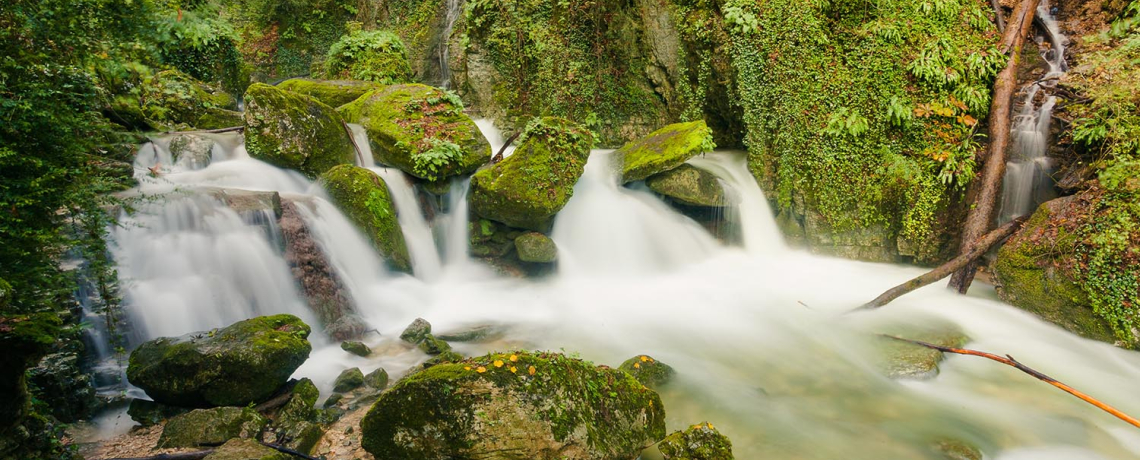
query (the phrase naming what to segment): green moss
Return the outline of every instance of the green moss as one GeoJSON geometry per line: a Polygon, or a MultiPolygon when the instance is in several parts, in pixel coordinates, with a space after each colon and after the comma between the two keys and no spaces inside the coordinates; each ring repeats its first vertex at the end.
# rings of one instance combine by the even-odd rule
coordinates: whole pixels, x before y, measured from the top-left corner
{"type": "Polygon", "coordinates": [[[324,66],[325,74],[332,78],[343,78],[374,82],[387,85],[411,82],[412,73],[403,43],[398,36],[390,32],[377,30],[369,31],[358,30],[350,33],[342,37],[330,47],[324,66]]]}
{"type": "Polygon", "coordinates": [[[367,94],[339,109],[348,121],[363,125],[368,133],[377,161],[400,169],[414,176],[433,181],[470,173],[489,161],[491,156],[490,145],[470,118],[462,112],[462,102],[452,94],[425,85],[409,84],[391,86],[367,94]]]}
{"type": "Polygon", "coordinates": [[[643,386],[626,373],[552,353],[495,353],[450,364],[439,364],[407,377],[385,392],[361,422],[363,447],[379,459],[472,458],[506,450],[518,452],[519,458],[556,458],[560,457],[612,459],[635,457],[644,445],[664,436],[664,412],[657,394],[643,386]]]}
{"type": "Polygon", "coordinates": [[[573,187],[583,172],[594,139],[590,133],[572,122],[556,118],[533,119],[518,142],[518,148],[511,156],[473,175],[469,200],[473,211],[482,217],[515,227],[545,232],[551,224],[553,216],[568,202],[573,193],[573,187]]]}
{"type": "Polygon", "coordinates": [[[373,245],[394,269],[410,272],[412,268],[401,228],[386,185],[382,179],[367,169],[349,165],[342,165],[333,168],[321,176],[320,182],[338,207],[371,241],[373,245]]]}
{"type": "Polygon", "coordinates": [[[615,153],[623,159],[623,182],[643,180],[653,175],[676,168],[695,155],[712,150],[715,146],[712,141],[712,134],[703,120],[693,122],[672,124],[655,131],[644,138],[629,142],[615,153]]]}
{"type": "Polygon", "coordinates": [[[656,446],[665,460],[734,460],[731,441],[717,430],[711,423],[702,422],[683,431],[675,432],[659,442],[656,446]]]}
{"type": "Polygon", "coordinates": [[[282,89],[311,97],[324,103],[331,107],[339,107],[350,102],[371,91],[378,89],[381,85],[371,82],[348,80],[319,80],[304,78],[293,78],[280,83],[276,86],[282,89]]]}
{"type": "Polygon", "coordinates": [[[333,391],[339,393],[344,393],[356,389],[364,384],[364,375],[359,368],[353,367],[355,368],[346,369],[335,379],[333,391]]]}
{"type": "Polygon", "coordinates": [[[382,390],[386,388],[389,380],[389,376],[386,370],[382,368],[377,368],[377,369],[365,375],[364,380],[366,385],[372,388],[382,390]]]}
{"type": "Polygon", "coordinates": [[[263,445],[255,440],[249,439],[233,439],[220,446],[211,453],[205,457],[205,460],[290,460],[294,457],[263,445]]]}
{"type": "Polygon", "coordinates": [[[624,361],[618,368],[633,375],[640,382],[650,388],[658,388],[672,380],[676,373],[672,367],[660,362],[649,356],[645,355],[639,355],[624,361]]]}
{"type": "Polygon", "coordinates": [[[535,232],[528,232],[518,236],[514,240],[514,245],[519,259],[524,262],[541,263],[550,263],[555,262],[557,258],[558,250],[553,240],[545,235],[535,232]]]}
{"type": "Polygon", "coordinates": [[[707,207],[722,207],[729,204],[722,185],[715,175],[687,164],[682,165],[668,171],[651,176],[645,180],[646,185],[655,192],[688,205],[707,207]]]}
{"type": "Polygon", "coordinates": [[[363,343],[358,341],[346,341],[341,343],[341,349],[358,356],[365,357],[371,354],[371,349],[363,343]]]}
{"type": "Polygon", "coordinates": [[[363,6],[370,5],[348,0],[300,0],[284,2],[271,0],[244,0],[239,2],[227,2],[222,5],[222,14],[233,24],[241,38],[239,47],[243,60],[251,66],[256,81],[269,81],[279,78],[310,74],[312,66],[323,63],[330,46],[349,30],[350,20],[361,18],[368,12],[361,10],[363,6]]]}
{"type": "Polygon", "coordinates": [[[431,355],[438,355],[446,352],[451,351],[451,346],[445,341],[439,339],[430,334],[426,334],[418,345],[418,348],[425,353],[431,355]]]}
{"type": "Polygon", "coordinates": [[[157,448],[198,447],[202,445],[216,445],[237,437],[248,438],[258,436],[268,421],[251,408],[231,407],[220,407],[211,409],[199,409],[171,418],[164,427],[157,448]]]}
{"type": "Polygon", "coordinates": [[[251,156],[283,168],[294,169],[311,178],[315,178],[335,166],[354,162],[356,155],[342,117],[331,107],[312,98],[280,89],[275,87],[258,83],[250,86],[246,93],[246,110],[244,114],[246,148],[251,156]]]}
{"type": "Polygon", "coordinates": [[[236,126],[240,125],[240,114],[232,110],[237,108],[236,100],[231,95],[202,83],[183,73],[173,70],[158,72],[143,83],[141,94],[141,112],[151,124],[159,124],[181,129],[212,129],[236,126]]]}

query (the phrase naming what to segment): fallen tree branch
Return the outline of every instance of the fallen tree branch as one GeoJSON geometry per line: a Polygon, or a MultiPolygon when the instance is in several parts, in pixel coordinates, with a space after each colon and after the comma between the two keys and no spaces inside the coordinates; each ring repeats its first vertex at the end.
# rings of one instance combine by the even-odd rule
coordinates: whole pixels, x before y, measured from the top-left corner
{"type": "Polygon", "coordinates": [[[860,309],[869,309],[881,307],[901,296],[917,289],[933,283],[948,276],[985,254],[989,249],[1014,233],[1027,218],[1023,216],[1007,223],[988,233],[978,241],[965,253],[924,274],[888,290],[870,302],[860,307],[860,309]]]}
{"type": "Polygon", "coordinates": [[[965,355],[978,356],[1002,363],[1015,368],[1074,396],[1140,429],[1140,420],[1130,416],[1109,405],[1104,403],[1057,380],[1031,368],[1019,362],[1009,355],[1004,357],[981,351],[940,346],[935,344],[888,335],[884,335],[887,337],[947,353],[951,353],[965,355]]]}
{"type": "Polygon", "coordinates": [[[521,135],[522,131],[519,131],[514,134],[508,138],[506,142],[500,148],[496,154],[492,157],[491,162],[493,164],[497,163],[503,159],[503,155],[507,147],[509,146],[521,135]]]}
{"type": "Polygon", "coordinates": [[[169,454],[162,454],[145,457],[121,457],[105,459],[106,460],[200,460],[213,453],[215,449],[208,449],[199,451],[169,454]]]}
{"type": "Polygon", "coordinates": [[[258,442],[262,445],[276,450],[280,452],[298,457],[307,460],[319,460],[319,459],[289,448],[278,444],[268,443],[261,441],[258,442]]]}
{"type": "Polygon", "coordinates": [[[995,14],[996,24],[998,28],[999,32],[1004,33],[1005,29],[1005,23],[1002,8],[1000,4],[1000,0],[991,0],[991,4],[994,10],[995,14]]]}
{"type": "MultiPolygon", "coordinates": [[[[1010,117],[1012,98],[1017,81],[1016,72],[1020,59],[1022,43],[1026,34],[1032,25],[1032,19],[1039,0],[1022,0],[1015,9],[1002,40],[1004,52],[1009,52],[1009,63],[996,77],[990,112],[989,133],[991,141],[988,155],[979,159],[983,163],[979,189],[974,205],[969,211],[963,227],[960,252],[964,254],[971,252],[972,246],[985,235],[993,222],[996,205],[1000,197],[1010,139],[1011,122],[1010,117]]],[[[963,294],[967,292],[977,270],[977,263],[971,262],[956,270],[950,279],[949,287],[963,294]]]]}
{"type": "Polygon", "coordinates": [[[162,133],[166,135],[181,134],[213,134],[244,131],[245,126],[233,126],[233,127],[205,130],[177,131],[169,131],[162,133]]]}

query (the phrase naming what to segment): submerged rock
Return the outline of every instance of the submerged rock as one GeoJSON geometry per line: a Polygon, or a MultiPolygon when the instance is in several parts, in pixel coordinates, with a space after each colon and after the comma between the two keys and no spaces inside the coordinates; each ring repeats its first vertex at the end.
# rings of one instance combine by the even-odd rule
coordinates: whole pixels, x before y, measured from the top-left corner
{"type": "MultiPolygon", "coordinates": [[[[889,377],[899,379],[927,379],[935,377],[938,373],[938,365],[944,358],[944,354],[940,351],[888,337],[880,337],[877,341],[882,354],[881,365],[884,371],[889,377]]],[[[947,324],[928,327],[896,327],[896,333],[889,334],[898,337],[925,342],[944,347],[962,347],[968,342],[969,338],[954,325],[947,324]]]]}
{"type": "Polygon", "coordinates": [[[431,324],[422,318],[416,318],[400,335],[400,339],[413,344],[418,344],[427,336],[431,333],[431,324]]]}
{"type": "Polygon", "coordinates": [[[504,452],[511,452],[511,458],[616,459],[635,459],[642,448],[665,435],[664,411],[657,393],[643,386],[627,373],[553,353],[494,353],[456,363],[437,365],[406,377],[384,393],[361,422],[362,446],[379,460],[411,460],[449,458],[496,458],[504,452]]]}
{"type": "Polygon", "coordinates": [[[282,314],[244,320],[222,329],[194,333],[175,338],[160,338],[144,343],[131,353],[127,373],[128,380],[145,391],[154,401],[178,406],[195,407],[248,404],[263,401],[271,396],[308,357],[312,348],[307,339],[311,328],[295,316],[282,314]]]}
{"type": "Polygon", "coordinates": [[[535,232],[527,232],[515,238],[514,243],[519,259],[524,262],[543,263],[551,263],[556,261],[558,250],[553,240],[543,234],[535,232]]]}
{"type": "Polygon", "coordinates": [[[353,101],[361,96],[382,86],[374,82],[351,80],[320,80],[305,78],[293,78],[280,83],[276,86],[282,89],[311,97],[328,105],[335,108],[353,101]]]}
{"type": "Polygon", "coordinates": [[[657,130],[645,137],[628,143],[614,154],[623,159],[622,180],[626,183],[645,179],[653,175],[677,168],[690,158],[700,153],[711,151],[715,146],[712,141],[712,133],[703,120],[673,124],[657,130]]]}
{"type": "Polygon", "coordinates": [[[387,186],[381,178],[371,171],[357,166],[341,165],[330,170],[321,176],[320,182],[337,206],[371,241],[373,245],[392,268],[410,273],[412,269],[406,245],[387,186]]]}
{"type": "Polygon", "coordinates": [[[365,383],[364,375],[359,368],[354,367],[341,372],[335,380],[333,391],[339,393],[344,393],[360,387],[365,383]]]}
{"type": "Polygon", "coordinates": [[[489,144],[472,120],[462,112],[462,102],[457,98],[436,88],[418,84],[390,86],[367,94],[338,109],[348,121],[362,125],[368,133],[376,161],[393,166],[413,176],[437,182],[450,177],[471,173],[491,159],[491,150],[489,144]]]}
{"type": "Polygon", "coordinates": [[[435,337],[428,333],[418,344],[418,348],[425,353],[431,355],[438,355],[451,350],[451,346],[446,342],[435,337]]]}
{"type": "Polygon", "coordinates": [[[361,342],[357,341],[345,341],[340,344],[341,349],[352,354],[363,357],[366,357],[371,354],[372,350],[368,346],[361,342]]]}
{"type": "Polygon", "coordinates": [[[262,160],[279,167],[296,170],[313,179],[337,165],[352,164],[356,158],[356,153],[342,117],[331,107],[315,99],[256,82],[248,88],[245,95],[246,105],[244,116],[246,149],[251,157],[262,160]]]}
{"type": "Polygon", "coordinates": [[[463,342],[482,343],[496,340],[504,336],[506,329],[502,326],[485,324],[467,327],[443,333],[436,334],[437,338],[451,342],[463,342]]]}
{"type": "Polygon", "coordinates": [[[582,174],[593,143],[593,136],[588,130],[564,119],[548,117],[533,120],[528,126],[512,155],[488,168],[481,170],[472,176],[469,200],[472,210],[480,216],[514,227],[538,231],[548,231],[554,215],[566,205],[573,193],[573,187],[582,174]]]}
{"type": "Polygon", "coordinates": [[[672,380],[676,373],[672,367],[658,361],[647,355],[640,355],[629,359],[622,363],[618,368],[629,373],[645,386],[656,389],[672,380]]]}
{"type": "Polygon", "coordinates": [[[228,441],[224,444],[205,457],[204,460],[292,460],[294,457],[271,448],[265,446],[254,440],[240,438],[228,441]]]}
{"type": "Polygon", "coordinates": [[[655,192],[687,205],[707,207],[722,207],[729,204],[723,186],[715,175],[706,171],[687,164],[683,164],[678,167],[649,177],[645,181],[646,185],[655,192]]]}
{"type": "Polygon", "coordinates": [[[717,430],[711,423],[703,422],[683,431],[674,432],[658,443],[656,447],[661,454],[663,460],[734,460],[731,441],[717,430]]]}
{"type": "Polygon", "coordinates": [[[171,418],[164,427],[157,448],[198,447],[202,445],[218,445],[234,438],[250,438],[258,436],[269,421],[251,408],[231,407],[220,407],[211,409],[199,409],[171,418]]]}
{"type": "Polygon", "coordinates": [[[213,147],[217,144],[214,140],[206,136],[194,134],[178,134],[170,138],[169,150],[176,164],[180,164],[190,169],[195,170],[202,169],[208,166],[212,160],[212,153],[213,147]]]}
{"type": "Polygon", "coordinates": [[[379,83],[387,85],[412,82],[412,71],[407,59],[407,53],[403,43],[398,36],[391,32],[380,30],[356,30],[344,36],[330,47],[324,65],[324,69],[327,75],[334,78],[345,78],[379,83]]]}
{"type": "Polygon", "coordinates": [[[141,113],[154,124],[159,124],[169,128],[188,129],[215,129],[242,125],[242,114],[235,111],[237,103],[234,97],[197,80],[190,76],[175,70],[164,70],[146,80],[141,87],[142,96],[141,113]]]}
{"type": "Polygon", "coordinates": [[[983,453],[976,447],[963,441],[955,440],[943,440],[934,443],[933,448],[947,460],[983,460],[983,453]]]}

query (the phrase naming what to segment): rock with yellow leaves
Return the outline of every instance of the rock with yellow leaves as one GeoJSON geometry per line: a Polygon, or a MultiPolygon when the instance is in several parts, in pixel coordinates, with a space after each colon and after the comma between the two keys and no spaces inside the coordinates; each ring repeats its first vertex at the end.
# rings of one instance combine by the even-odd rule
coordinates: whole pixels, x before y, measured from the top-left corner
{"type": "Polygon", "coordinates": [[[638,355],[623,362],[618,368],[629,373],[643,384],[651,388],[657,388],[671,381],[675,374],[674,369],[670,366],[666,365],[647,355],[638,355]]]}
{"type": "Polygon", "coordinates": [[[674,432],[656,445],[657,449],[664,460],[734,460],[731,441],[717,430],[711,423],[703,422],[683,431],[674,432]]]}

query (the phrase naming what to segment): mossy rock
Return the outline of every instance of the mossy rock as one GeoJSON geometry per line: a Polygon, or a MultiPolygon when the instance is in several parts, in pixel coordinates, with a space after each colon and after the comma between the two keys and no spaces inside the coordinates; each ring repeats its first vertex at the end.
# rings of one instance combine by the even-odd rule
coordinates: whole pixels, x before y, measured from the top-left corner
{"type": "Polygon", "coordinates": [[[370,355],[372,351],[368,346],[361,342],[357,341],[345,341],[340,344],[341,349],[352,354],[363,357],[366,357],[370,355]]]}
{"type": "Polygon", "coordinates": [[[500,325],[486,324],[482,324],[462,328],[443,333],[436,334],[436,337],[449,342],[461,342],[484,343],[500,339],[505,336],[507,328],[500,325]]]}
{"type": "Polygon", "coordinates": [[[403,43],[397,35],[388,31],[374,30],[368,31],[356,30],[342,37],[330,47],[324,65],[324,71],[330,78],[342,78],[380,83],[386,85],[412,82],[412,71],[407,58],[407,52],[403,43]]]}
{"type": "Polygon", "coordinates": [[[360,387],[364,384],[364,375],[359,368],[354,367],[341,372],[335,380],[334,383],[333,391],[339,393],[345,393],[360,387]]]}
{"type": "Polygon", "coordinates": [[[431,355],[437,355],[451,350],[451,346],[445,341],[438,339],[430,334],[428,334],[418,343],[418,348],[425,353],[431,355]]]}
{"type": "Polygon", "coordinates": [[[289,91],[311,97],[331,107],[339,107],[355,100],[368,92],[381,88],[383,86],[374,82],[353,80],[321,80],[305,78],[293,78],[280,83],[276,87],[289,91]]]}
{"type": "Polygon", "coordinates": [[[472,210],[482,217],[514,227],[542,232],[548,230],[556,213],[564,207],[573,194],[573,187],[583,173],[593,142],[593,135],[587,130],[567,120],[549,117],[533,120],[527,127],[515,151],[512,155],[488,168],[478,171],[471,179],[469,199],[472,210]]]}
{"type": "Polygon", "coordinates": [[[245,405],[263,401],[271,397],[309,356],[311,346],[307,339],[311,328],[295,316],[282,314],[255,318],[238,322],[225,328],[189,334],[178,338],[159,338],[142,344],[131,353],[127,373],[128,380],[145,391],[156,402],[185,407],[203,407],[229,405],[245,405]]]}
{"type": "Polygon", "coordinates": [[[655,192],[687,205],[706,207],[723,207],[729,204],[723,186],[715,175],[687,164],[683,164],[676,168],[660,173],[651,176],[645,180],[646,185],[655,192]]]}
{"type": "Polygon", "coordinates": [[[543,459],[629,459],[637,457],[642,448],[665,435],[664,411],[658,393],[643,386],[627,373],[553,353],[516,352],[491,354],[454,363],[437,365],[406,377],[382,395],[361,422],[362,446],[379,460],[413,460],[447,458],[503,458],[503,452],[510,452],[510,458],[543,459]]]}
{"type": "Polygon", "coordinates": [[[416,318],[412,323],[408,325],[400,335],[400,339],[413,344],[418,344],[427,336],[431,334],[432,327],[430,323],[422,318],[416,318]]]}
{"type": "Polygon", "coordinates": [[[645,137],[628,143],[615,153],[623,159],[622,180],[626,183],[645,179],[653,175],[676,168],[695,155],[712,150],[715,146],[712,142],[712,133],[703,120],[672,124],[651,133],[645,137]]]}
{"type": "MultiPolygon", "coordinates": [[[[0,396],[0,433],[4,433],[14,426],[19,424],[29,412],[31,398],[26,385],[26,370],[41,359],[54,345],[60,333],[61,321],[57,314],[47,313],[12,316],[0,315],[0,349],[5,350],[0,355],[0,396]]],[[[13,294],[11,286],[0,279],[0,303],[8,302],[13,294]]]]}
{"type": "Polygon", "coordinates": [[[459,362],[466,358],[464,356],[449,349],[442,352],[430,358],[423,363],[423,368],[426,368],[441,364],[459,362]]]}
{"type": "Polygon", "coordinates": [[[420,84],[404,84],[391,86],[371,92],[338,109],[348,121],[362,125],[367,130],[375,158],[378,162],[395,167],[411,175],[430,181],[438,182],[451,177],[472,173],[491,159],[491,147],[470,117],[464,114],[462,103],[458,98],[435,88],[420,84]]]}
{"type": "Polygon", "coordinates": [[[292,460],[294,457],[269,447],[267,447],[252,439],[244,439],[240,438],[230,440],[216,449],[204,458],[206,460],[292,460]]]}
{"type": "Polygon", "coordinates": [[[245,95],[246,109],[244,113],[245,145],[250,156],[282,168],[297,170],[312,179],[338,165],[351,164],[355,161],[356,154],[344,120],[333,108],[313,98],[256,82],[248,88],[245,95]]]}
{"type": "Polygon", "coordinates": [[[661,452],[663,460],[734,460],[731,441],[717,430],[711,423],[703,422],[683,431],[674,432],[658,443],[656,448],[661,452]]]}
{"type": "Polygon", "coordinates": [[[933,443],[932,447],[944,460],[983,460],[983,453],[974,445],[959,440],[947,439],[933,443]]]}
{"type": "Polygon", "coordinates": [[[208,166],[212,160],[212,153],[213,147],[217,144],[214,140],[206,136],[193,134],[179,134],[170,138],[169,150],[176,164],[182,165],[190,169],[195,170],[202,169],[208,166]]]}
{"type": "Polygon", "coordinates": [[[412,269],[410,259],[402,231],[386,183],[372,171],[352,165],[342,165],[333,168],[321,176],[320,182],[340,210],[369,238],[374,246],[393,269],[411,273],[412,269]]]}
{"type": "Polygon", "coordinates": [[[389,376],[386,370],[382,368],[377,368],[377,369],[369,373],[364,376],[364,383],[371,388],[382,390],[387,387],[389,380],[389,376]]]}
{"type": "MultiPolygon", "coordinates": [[[[927,379],[935,377],[939,370],[938,365],[944,358],[944,354],[936,350],[888,337],[879,337],[876,344],[880,353],[880,367],[888,377],[899,379],[927,379]]],[[[970,339],[953,324],[934,324],[921,327],[910,327],[898,326],[887,331],[888,334],[907,339],[921,341],[944,347],[963,347],[970,339]]]]}
{"type": "Polygon", "coordinates": [[[128,407],[127,413],[132,420],[145,427],[157,425],[171,418],[188,412],[192,409],[164,404],[142,399],[132,399],[128,407]]]}
{"type": "Polygon", "coordinates": [[[1003,300],[1081,336],[1112,343],[1117,339],[1108,322],[1093,310],[1087,294],[1078,281],[1075,270],[1079,262],[1076,247],[1079,237],[1072,226],[1083,222],[1079,215],[1087,211],[1080,205],[1078,196],[1057,198],[1042,204],[1020,230],[999,249],[997,258],[992,267],[999,295],[1003,300]]]}
{"type": "Polygon", "coordinates": [[[653,358],[647,355],[639,355],[627,360],[620,365],[619,369],[627,372],[634,376],[637,380],[648,387],[656,389],[672,380],[676,373],[672,367],[660,362],[653,358]]]}
{"type": "MultiPolygon", "coordinates": [[[[237,106],[236,99],[231,95],[197,80],[186,74],[175,70],[160,71],[142,84],[141,111],[151,126],[158,124],[166,127],[184,129],[192,128],[205,129],[215,129],[242,125],[242,115],[234,110],[237,106]]],[[[124,101],[120,100],[121,110],[125,107],[124,101]]]]}
{"type": "Polygon", "coordinates": [[[277,413],[272,424],[279,440],[283,440],[285,446],[304,453],[310,453],[325,431],[320,423],[320,415],[314,406],[319,397],[319,391],[312,381],[306,378],[297,382],[293,387],[290,399],[277,413]]]}
{"type": "Polygon", "coordinates": [[[514,243],[519,259],[525,262],[542,263],[551,263],[557,260],[558,249],[554,241],[542,233],[532,232],[527,232],[515,238],[514,243]]]}
{"type": "Polygon", "coordinates": [[[164,427],[157,448],[198,447],[202,445],[218,445],[234,438],[249,438],[258,436],[269,421],[249,407],[218,407],[211,409],[199,409],[171,418],[164,427]]]}

